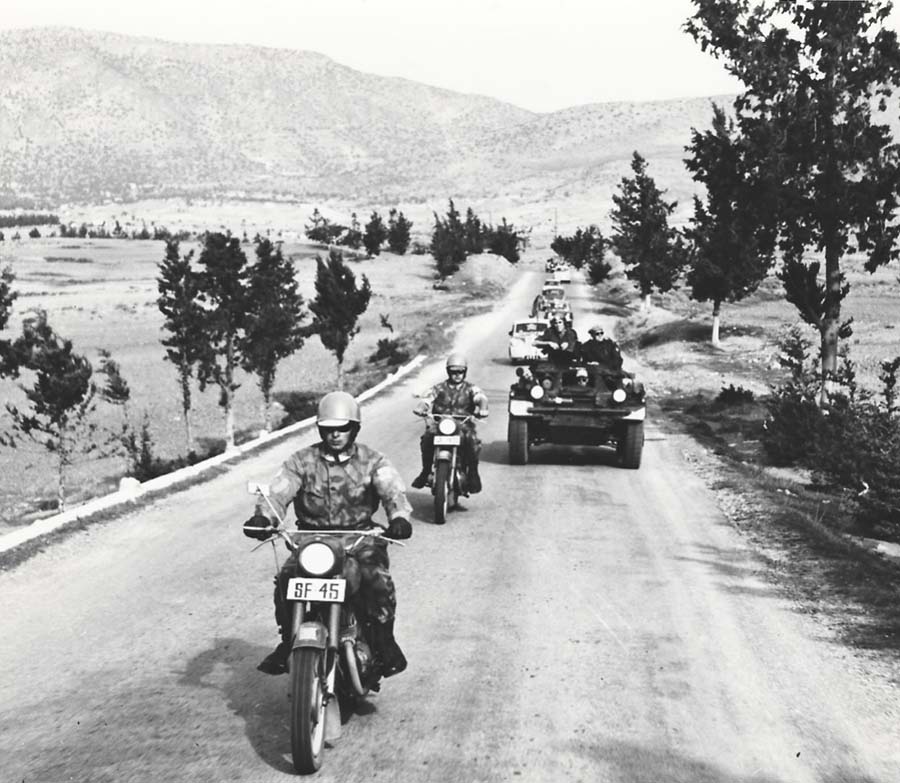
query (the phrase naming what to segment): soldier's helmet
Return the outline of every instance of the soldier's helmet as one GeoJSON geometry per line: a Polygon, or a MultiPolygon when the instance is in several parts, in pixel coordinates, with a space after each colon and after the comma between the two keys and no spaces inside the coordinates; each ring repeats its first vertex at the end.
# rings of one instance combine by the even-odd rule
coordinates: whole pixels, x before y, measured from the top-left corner
{"type": "Polygon", "coordinates": [[[446,370],[448,374],[452,371],[462,371],[464,378],[467,372],[467,361],[464,355],[458,352],[450,353],[446,361],[446,370]]]}
{"type": "Polygon", "coordinates": [[[361,414],[359,404],[349,393],[341,391],[335,391],[327,394],[320,400],[317,412],[317,425],[321,427],[342,427],[350,423],[361,424],[361,414]]]}

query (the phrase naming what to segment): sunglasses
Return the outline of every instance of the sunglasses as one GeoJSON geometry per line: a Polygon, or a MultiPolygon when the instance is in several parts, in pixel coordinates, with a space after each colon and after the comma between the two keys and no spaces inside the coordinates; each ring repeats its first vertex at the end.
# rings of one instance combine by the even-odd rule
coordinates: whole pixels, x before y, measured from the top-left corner
{"type": "Polygon", "coordinates": [[[335,427],[330,427],[320,426],[319,428],[324,436],[326,436],[332,433],[350,433],[355,425],[351,421],[343,425],[335,427]]]}
{"type": "Polygon", "coordinates": [[[465,374],[466,371],[463,369],[448,369],[448,374],[465,374]]]}

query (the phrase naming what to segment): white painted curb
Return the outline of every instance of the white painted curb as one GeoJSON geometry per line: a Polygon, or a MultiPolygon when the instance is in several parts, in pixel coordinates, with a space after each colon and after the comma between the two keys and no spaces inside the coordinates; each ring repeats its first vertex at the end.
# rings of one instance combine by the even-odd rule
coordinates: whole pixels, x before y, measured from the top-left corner
{"type": "MultiPolygon", "coordinates": [[[[37,521],[25,527],[0,536],[0,553],[8,551],[28,541],[59,529],[73,522],[90,516],[98,512],[127,503],[135,503],[142,495],[169,487],[202,474],[210,469],[250,452],[264,445],[273,443],[288,435],[301,431],[315,423],[315,415],[281,429],[265,434],[214,457],[145,482],[124,482],[119,490],[103,497],[95,498],[67,511],[37,521]]],[[[356,399],[360,402],[364,402],[410,373],[421,365],[426,357],[420,354],[377,384],[361,393],[356,399]]]]}

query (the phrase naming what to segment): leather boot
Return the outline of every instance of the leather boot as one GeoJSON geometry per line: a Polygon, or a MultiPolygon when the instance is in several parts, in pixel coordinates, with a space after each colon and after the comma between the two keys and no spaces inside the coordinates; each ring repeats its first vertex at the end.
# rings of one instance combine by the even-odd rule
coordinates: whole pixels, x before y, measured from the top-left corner
{"type": "Polygon", "coordinates": [[[376,656],[381,663],[381,675],[386,678],[401,672],[407,668],[407,661],[402,651],[396,641],[393,634],[394,620],[392,619],[386,623],[372,623],[372,633],[376,656]]]}
{"type": "Polygon", "coordinates": [[[422,469],[419,475],[412,479],[411,486],[418,489],[424,488],[427,484],[430,476],[433,458],[433,448],[428,448],[423,440],[420,445],[422,465],[422,469]]]}

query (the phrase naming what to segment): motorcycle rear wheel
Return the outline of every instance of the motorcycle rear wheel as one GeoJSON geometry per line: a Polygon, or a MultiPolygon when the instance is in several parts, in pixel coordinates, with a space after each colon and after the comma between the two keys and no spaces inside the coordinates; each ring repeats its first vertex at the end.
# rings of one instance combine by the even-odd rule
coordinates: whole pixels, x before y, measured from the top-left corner
{"type": "Polygon", "coordinates": [[[293,649],[290,668],[292,683],[291,728],[291,744],[294,769],[301,774],[310,774],[320,770],[324,748],[325,730],[325,704],[324,681],[325,651],[314,648],[293,649]]]}
{"type": "Polygon", "coordinates": [[[443,461],[438,463],[435,470],[434,491],[434,520],[436,524],[445,524],[450,503],[450,497],[451,493],[450,486],[451,479],[450,474],[450,463],[443,461]]]}

